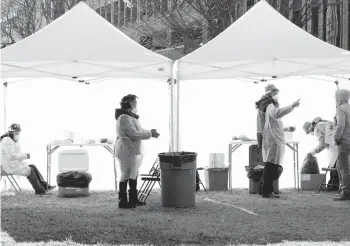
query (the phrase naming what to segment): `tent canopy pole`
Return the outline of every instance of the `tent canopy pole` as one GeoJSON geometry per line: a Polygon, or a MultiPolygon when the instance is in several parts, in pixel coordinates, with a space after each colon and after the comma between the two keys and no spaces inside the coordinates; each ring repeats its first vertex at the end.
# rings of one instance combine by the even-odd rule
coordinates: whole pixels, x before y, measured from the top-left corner
{"type": "Polygon", "coordinates": [[[4,82],[3,85],[3,132],[6,132],[7,126],[7,113],[6,108],[7,98],[6,100],[7,90],[8,82],[4,82]]]}

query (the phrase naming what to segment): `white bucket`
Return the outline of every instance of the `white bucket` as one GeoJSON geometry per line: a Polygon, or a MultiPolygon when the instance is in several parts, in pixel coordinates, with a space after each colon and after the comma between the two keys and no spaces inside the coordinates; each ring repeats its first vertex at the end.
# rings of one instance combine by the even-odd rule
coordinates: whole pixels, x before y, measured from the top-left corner
{"type": "Polygon", "coordinates": [[[76,134],[72,131],[65,131],[64,141],[65,140],[72,140],[72,142],[75,142],[76,140],[76,134]]]}

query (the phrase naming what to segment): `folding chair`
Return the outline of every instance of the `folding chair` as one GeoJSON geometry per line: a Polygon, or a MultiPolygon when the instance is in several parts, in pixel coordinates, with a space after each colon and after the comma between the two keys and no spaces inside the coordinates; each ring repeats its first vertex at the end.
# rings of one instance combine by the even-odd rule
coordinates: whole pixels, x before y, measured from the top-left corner
{"type": "Polygon", "coordinates": [[[156,182],[160,183],[159,184],[159,186],[161,186],[160,179],[160,174],[159,159],[157,158],[152,167],[149,173],[150,174],[143,174],[139,175],[142,176],[141,180],[143,180],[143,183],[141,187],[138,192],[138,199],[142,202],[146,202],[146,201],[152,190],[156,182]]]}
{"type": "Polygon", "coordinates": [[[341,188],[339,184],[333,184],[335,183],[327,184],[328,183],[324,180],[326,180],[326,176],[328,172],[335,171],[338,169],[329,167],[327,168],[322,168],[322,171],[326,171],[324,175],[320,185],[319,186],[317,193],[319,193],[321,188],[323,187],[321,186],[329,186],[334,187],[332,186],[338,187],[338,193],[340,189],[341,188]]]}
{"type": "Polygon", "coordinates": [[[200,186],[201,184],[203,188],[207,193],[207,191],[203,183],[200,178],[199,172],[197,171],[204,170],[204,168],[202,167],[199,168],[197,168],[196,171],[196,175],[198,178],[198,183],[200,186]]]}
{"type": "MultiPolygon", "coordinates": [[[[8,174],[6,171],[5,172],[1,166],[1,175],[0,179],[1,181],[2,177],[7,177],[7,178],[17,193],[19,193],[19,191],[22,191],[20,187],[16,181],[12,174],[8,174]]],[[[5,181],[6,183],[6,180],[5,181]]]]}

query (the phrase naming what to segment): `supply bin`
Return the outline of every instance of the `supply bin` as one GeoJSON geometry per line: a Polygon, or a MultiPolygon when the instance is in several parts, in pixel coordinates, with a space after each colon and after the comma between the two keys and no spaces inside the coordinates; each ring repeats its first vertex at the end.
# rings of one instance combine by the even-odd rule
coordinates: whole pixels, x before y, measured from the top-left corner
{"type": "Polygon", "coordinates": [[[205,168],[204,170],[206,186],[209,191],[224,191],[228,190],[228,169],[230,168],[226,167],[228,168],[205,168]]]}
{"type": "Polygon", "coordinates": [[[89,196],[90,192],[89,185],[92,179],[91,174],[87,172],[89,168],[89,156],[87,151],[83,149],[78,149],[74,150],[64,150],[59,152],[58,157],[58,168],[60,173],[57,175],[58,195],[60,197],[72,197],[89,196]]]}
{"type": "Polygon", "coordinates": [[[178,208],[195,207],[196,179],[196,161],[197,153],[191,152],[171,152],[167,153],[158,153],[161,173],[161,183],[162,205],[164,207],[173,207],[178,208]]]}

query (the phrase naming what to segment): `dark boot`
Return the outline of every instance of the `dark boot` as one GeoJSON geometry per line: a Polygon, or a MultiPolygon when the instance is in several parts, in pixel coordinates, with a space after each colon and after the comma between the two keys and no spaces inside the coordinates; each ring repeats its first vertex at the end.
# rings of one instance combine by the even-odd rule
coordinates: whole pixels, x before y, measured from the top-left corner
{"type": "MultiPolygon", "coordinates": [[[[136,205],[138,206],[142,206],[147,204],[145,202],[141,202],[136,195],[136,205]]],[[[135,181],[136,184],[135,185],[137,189],[137,178],[135,181]]],[[[138,194],[138,190],[136,190],[136,194],[138,194]]]]}
{"type": "Polygon", "coordinates": [[[34,171],[32,170],[34,169],[31,169],[31,173],[30,174],[27,178],[31,184],[34,190],[35,190],[35,194],[38,195],[45,195],[47,194],[46,191],[41,184],[39,180],[38,180],[36,175],[34,171]]]}
{"type": "Polygon", "coordinates": [[[132,179],[129,179],[129,204],[130,208],[136,208],[137,198],[136,181],[132,179]]]}
{"type": "Polygon", "coordinates": [[[130,208],[127,197],[127,182],[128,182],[127,180],[123,182],[119,182],[119,208],[130,208]]]}

